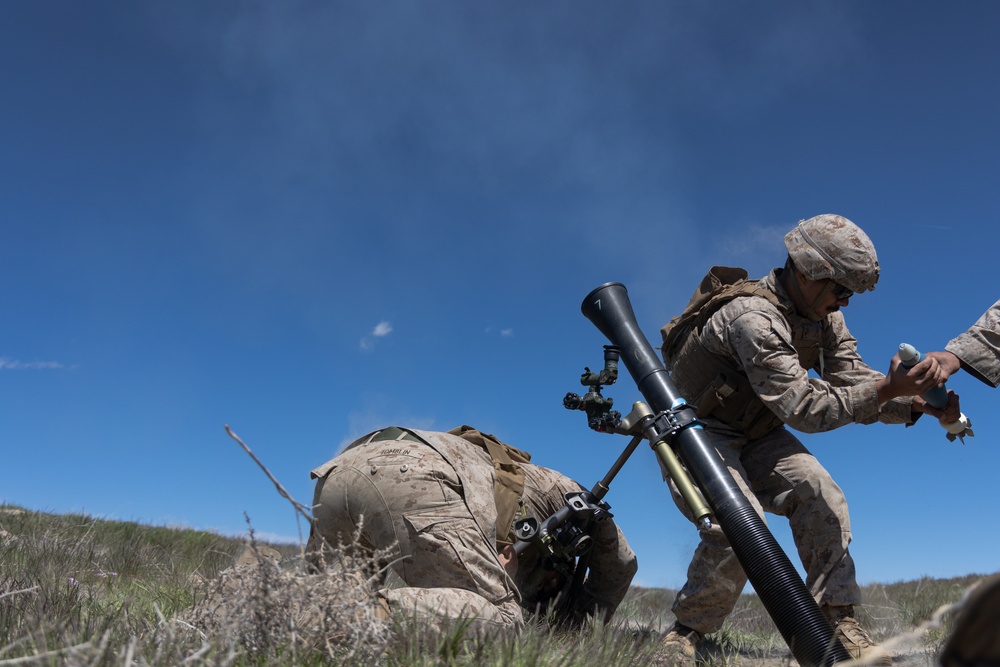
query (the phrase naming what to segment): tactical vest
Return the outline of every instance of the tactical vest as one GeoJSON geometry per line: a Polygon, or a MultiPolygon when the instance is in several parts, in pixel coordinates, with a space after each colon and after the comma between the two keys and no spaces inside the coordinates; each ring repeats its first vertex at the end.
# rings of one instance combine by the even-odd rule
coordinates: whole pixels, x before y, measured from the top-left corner
{"type": "MultiPolygon", "coordinates": [[[[707,320],[724,305],[737,298],[756,296],[767,300],[788,316],[788,309],[774,293],[754,280],[749,280],[747,272],[742,268],[713,267],[701,282],[684,311],[661,329],[663,358],[679,391],[695,407],[699,417],[711,416],[742,432],[751,440],[761,437],[784,423],[760,399],[751,387],[747,376],[732,360],[709,351],[702,342],[700,334],[707,320]]],[[[793,327],[793,344],[803,368],[816,368],[822,358],[821,338],[822,325],[793,327]]]]}

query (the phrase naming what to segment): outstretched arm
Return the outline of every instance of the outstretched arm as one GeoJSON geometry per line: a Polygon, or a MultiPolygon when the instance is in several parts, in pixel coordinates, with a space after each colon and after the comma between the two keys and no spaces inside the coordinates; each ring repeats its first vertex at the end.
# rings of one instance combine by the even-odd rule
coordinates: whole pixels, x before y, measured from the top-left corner
{"type": "Polygon", "coordinates": [[[945,352],[930,352],[927,356],[934,358],[951,374],[962,368],[979,380],[994,387],[1000,386],[1000,301],[997,301],[964,333],[951,340],[947,345],[945,352]]]}

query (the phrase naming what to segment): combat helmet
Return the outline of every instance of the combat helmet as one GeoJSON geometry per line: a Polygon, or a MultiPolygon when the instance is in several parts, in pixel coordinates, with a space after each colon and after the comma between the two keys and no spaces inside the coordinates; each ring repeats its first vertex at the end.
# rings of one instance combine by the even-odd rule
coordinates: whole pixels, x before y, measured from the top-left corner
{"type": "Polygon", "coordinates": [[[845,217],[831,214],[823,214],[802,221],[784,237],[789,256],[796,268],[809,280],[831,279],[857,293],[873,290],[879,278],[879,266],[875,248],[868,236],[856,225],[845,217]]]}

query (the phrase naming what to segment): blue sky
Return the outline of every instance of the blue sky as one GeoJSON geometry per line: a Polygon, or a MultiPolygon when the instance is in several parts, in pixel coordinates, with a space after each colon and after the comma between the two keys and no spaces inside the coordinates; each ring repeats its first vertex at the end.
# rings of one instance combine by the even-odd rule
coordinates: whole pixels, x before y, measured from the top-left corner
{"type": "MultiPolygon", "coordinates": [[[[605,338],[579,313],[583,297],[605,281],[625,283],[644,334],[656,344],[659,327],[680,310],[712,264],[740,265],[757,277],[784,261],[783,234],[799,220],[824,212],[845,215],[867,231],[878,250],[883,275],[875,292],[854,298],[844,313],[866,361],[883,371],[900,342],[938,350],[996,301],[1000,152],[999,5],[993,2],[483,2],[8,2],[0,3],[0,293],[4,315],[0,333],[0,500],[42,510],[245,533],[245,512],[260,535],[295,539],[299,530],[291,507],[223,429],[229,423],[298,501],[311,502],[309,471],[356,437],[389,423],[441,430],[465,423],[493,433],[590,487],[605,474],[628,439],[590,432],[582,414],[561,407],[586,366],[600,368],[605,338]]],[[[841,484],[851,505],[859,579],[864,583],[1000,571],[996,470],[1000,468],[998,393],[961,373],[951,380],[977,435],[963,444],[948,442],[938,424],[852,426],[802,438],[841,484]]],[[[606,497],[639,557],[637,584],[680,587],[697,534],[673,506],[649,449],[639,448],[606,497]]],[[[607,393],[624,412],[640,395],[626,373],[607,393]]],[[[768,521],[794,561],[785,520],[768,521]]]]}

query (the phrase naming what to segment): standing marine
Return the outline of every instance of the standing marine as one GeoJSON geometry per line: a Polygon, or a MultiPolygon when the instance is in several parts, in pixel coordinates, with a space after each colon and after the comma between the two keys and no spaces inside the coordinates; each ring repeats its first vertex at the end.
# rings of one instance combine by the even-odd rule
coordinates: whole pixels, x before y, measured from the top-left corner
{"type": "MultiPolygon", "coordinates": [[[[854,295],[873,290],[880,275],[875,248],[867,235],[851,221],[839,215],[820,215],[798,223],[785,237],[787,263],[760,280],[746,280],[746,271],[716,266],[702,284],[700,307],[663,327],[663,357],[679,392],[696,408],[700,419],[741,490],[761,516],[766,512],[786,517],[806,575],[806,585],[834,627],[836,636],[852,656],[889,665],[891,658],[858,623],[855,610],[862,600],[849,547],[852,537],[848,507],[842,489],[789,428],[806,433],[827,431],[852,423],[913,423],[922,411],[940,418],[946,414],[913,397],[942,382],[944,373],[932,358],[907,370],[894,357],[888,376],[874,370],[859,357],[856,340],[847,328],[842,310],[854,295]]],[[[747,578],[721,529],[716,525],[702,531],[684,583],[672,607],[677,621],[660,642],[659,661],[670,665],[693,658],[703,635],[719,630],[743,591],[747,578]]],[[[674,489],[674,497],[685,514],[690,513],[674,489]]]]}

